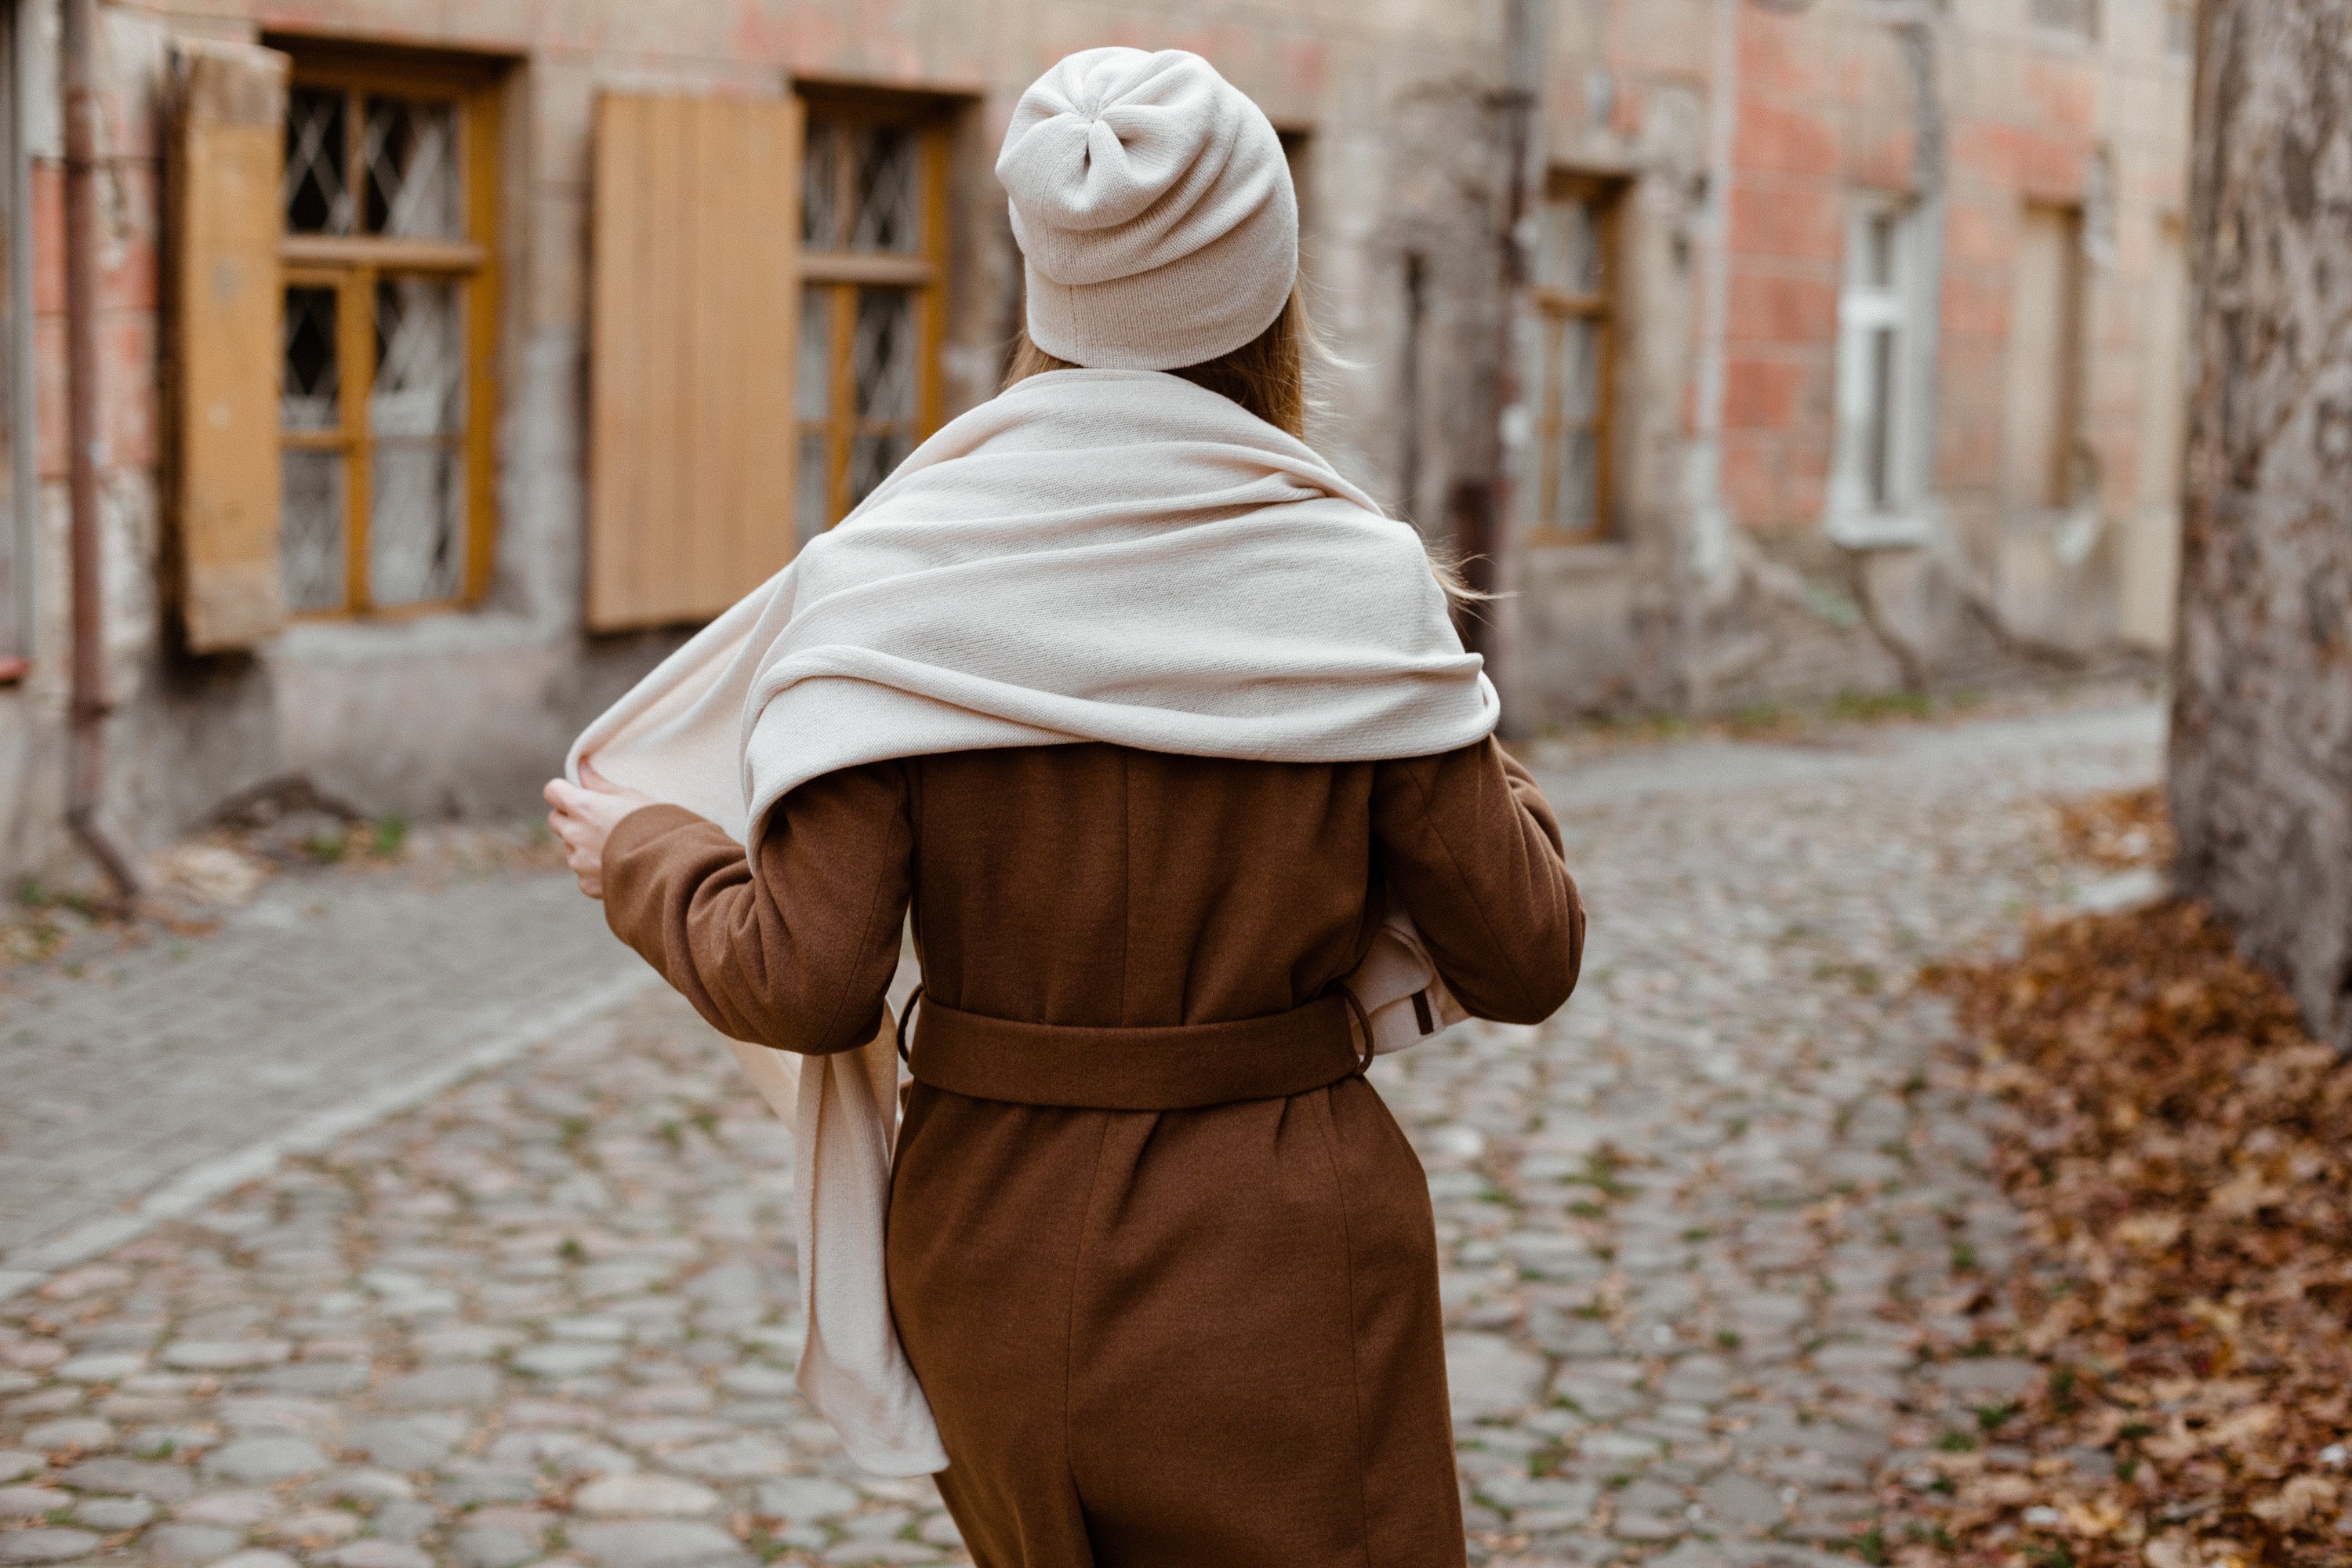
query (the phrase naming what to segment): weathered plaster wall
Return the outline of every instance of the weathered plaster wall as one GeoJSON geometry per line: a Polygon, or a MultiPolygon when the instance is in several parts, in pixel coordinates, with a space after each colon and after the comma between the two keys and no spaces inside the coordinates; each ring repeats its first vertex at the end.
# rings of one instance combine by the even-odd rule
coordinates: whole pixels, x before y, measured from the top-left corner
{"type": "Polygon", "coordinates": [[[1949,7],[1829,2],[1788,15],[1743,6],[1723,486],[1749,550],[1736,589],[1700,619],[1686,695],[1718,705],[1843,687],[1982,680],[2112,662],[2126,655],[2126,592],[2137,593],[2133,640],[2165,641],[2175,531],[2163,454],[2141,451],[2145,433],[2164,427],[2154,403],[2181,399],[2179,363],[2152,353],[2159,242],[2183,204],[2189,63],[2168,48],[2162,7],[2107,5],[2095,40],[2035,25],[2029,0],[1959,0],[1949,7]],[[1923,540],[1911,547],[1846,550],[1824,530],[1834,434],[1835,352],[1849,204],[1861,193],[1942,205],[1931,479],[1923,540]],[[2084,216],[2080,430],[2093,458],[2093,489],[2083,515],[2021,505],[2004,489],[2004,426],[2018,234],[2029,203],[2077,207],[2084,216]]]}
{"type": "MultiPolygon", "coordinates": [[[[1019,264],[989,165],[1017,91],[1063,52],[1106,42],[1201,50],[1304,141],[1307,274],[1318,319],[1335,353],[1312,433],[1349,473],[1436,536],[1465,484],[1484,482],[1497,461],[1491,381],[1503,362],[1504,0],[488,0],[423,8],[411,0],[128,0],[107,7],[106,479],[115,822],[142,846],[161,842],[253,783],[299,771],[365,809],[418,814],[525,809],[572,731],[677,638],[588,638],[580,630],[591,110],[606,88],[781,94],[793,79],[914,88],[963,97],[954,149],[948,381],[951,413],[992,391],[1020,310],[1019,264]],[[303,624],[253,656],[193,661],[169,648],[162,625],[157,91],[173,33],[249,39],[298,34],[465,50],[506,59],[497,581],[480,610],[369,625],[303,624]]],[[[2089,426],[2102,448],[2102,520],[2137,517],[2152,464],[2135,447],[2147,378],[2132,300],[2177,188],[2184,78],[2137,16],[2097,47],[2054,45],[2023,21],[2029,0],[1968,0],[1919,11],[1934,38],[1951,212],[1937,478],[1949,514],[1932,548],[1854,554],[1822,533],[1843,204],[1852,188],[1917,188],[1916,70],[1889,28],[1895,0],[1825,0],[1793,17],[1743,6],[1725,485],[1741,529],[1732,580],[1706,590],[1685,578],[1696,269],[1705,243],[1709,0],[1553,0],[1546,11],[1538,161],[1625,180],[1617,436],[1620,531],[1603,544],[1530,549],[1505,532],[1496,654],[1514,726],[1526,731],[1586,711],[1734,702],[2029,668],[2043,651],[2007,585],[2032,582],[2036,545],[1994,506],[1987,387],[2003,342],[2009,213],[2034,191],[2085,199],[2095,171],[2115,240],[2101,260],[2089,426]]],[[[35,106],[45,610],[34,677],[0,700],[0,873],[70,865],[56,823],[63,693],[63,373],[55,105],[35,106]]],[[[2108,527],[2088,563],[2060,574],[2064,626],[2111,626],[2125,530],[2108,527]]]]}
{"type": "MultiPolygon", "coordinates": [[[[1552,7],[1537,163],[1621,180],[1613,463],[1617,531],[1604,542],[1572,545],[1529,543],[1517,530],[1507,542],[1505,579],[1509,594],[1493,611],[1508,632],[1500,669],[1512,726],[1523,732],[1591,712],[1666,709],[1684,700],[1679,665],[1685,628],[1679,595],[1681,539],[1686,510],[1696,299],[1706,199],[1706,78],[1712,9],[1706,0],[1662,0],[1657,5],[1577,4],[1552,7]]],[[[1536,482],[1528,415],[1511,418],[1510,471],[1521,519],[1536,482]]],[[[1532,396],[1536,343],[1523,318],[1519,343],[1522,405],[1532,396]]]]}
{"type": "MultiPolygon", "coordinates": [[[[1306,4],[1280,14],[1230,5],[923,4],[877,10],[854,3],[482,3],[424,12],[406,0],[305,0],[293,4],[162,0],[107,7],[105,174],[110,238],[104,270],[110,681],[116,702],[108,815],[142,847],[185,830],[226,795],[294,772],[366,809],[421,814],[524,810],[577,726],[677,640],[675,636],[590,639],[579,630],[590,116],[595,93],[609,89],[780,94],[795,79],[908,87],[969,97],[956,133],[949,379],[950,413],[992,392],[1019,310],[1018,263],[989,165],[1014,96],[1047,63],[1070,49],[1110,41],[1208,53],[1286,129],[1307,132],[1308,247],[1319,317],[1349,367],[1329,374],[1320,432],[1347,468],[1384,493],[1395,493],[1401,469],[1381,421],[1395,400],[1386,371],[1402,308],[1381,285],[1416,231],[1448,272],[1433,295],[1438,322],[1495,311],[1489,259],[1470,267],[1443,242],[1454,194],[1441,187],[1398,217],[1382,188],[1429,183],[1427,161],[1463,114],[1479,118],[1496,20],[1485,9],[1418,1],[1377,11],[1306,4]],[[368,624],[299,624],[255,654],[193,660],[169,645],[163,610],[158,104],[173,34],[253,40],[310,35],[468,51],[509,59],[501,264],[508,279],[499,363],[498,572],[487,603],[473,612],[368,624]],[[1391,122],[1398,114],[1427,122],[1421,142],[1398,141],[1391,122]]],[[[0,696],[0,811],[16,831],[0,857],[10,867],[68,872],[72,856],[53,825],[62,753],[62,560],[47,563],[48,615],[33,679],[0,696]]],[[[43,467],[61,537],[63,390],[60,182],[52,105],[47,140],[37,139],[43,467]]],[[[1425,399],[1438,425],[1423,435],[1431,485],[1444,485],[1444,458],[1480,434],[1456,427],[1468,368],[1450,363],[1425,399]]]]}

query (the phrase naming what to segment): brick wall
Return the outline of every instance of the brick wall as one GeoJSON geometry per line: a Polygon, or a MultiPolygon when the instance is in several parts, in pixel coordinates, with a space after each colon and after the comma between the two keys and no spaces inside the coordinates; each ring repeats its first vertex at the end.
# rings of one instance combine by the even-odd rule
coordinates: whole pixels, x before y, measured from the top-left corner
{"type": "MultiPolygon", "coordinates": [[[[991,393],[1018,311],[1018,262],[989,165],[1017,91],[1061,53],[1105,42],[1198,49],[1306,141],[1307,277],[1335,350],[1316,440],[1395,509],[1434,530],[1456,486],[1490,473],[1498,426],[1524,500],[1526,451],[1494,409],[1510,305],[1501,296],[1503,8],[1446,0],[1066,3],[1059,0],[158,0],[109,6],[104,354],[111,646],[119,697],[111,813],[142,844],[179,832],[229,792],[296,771],[371,810],[521,809],[576,726],[677,639],[675,634],[592,639],[580,632],[590,108],[603,89],[777,94],[795,77],[958,94],[946,383],[950,413],[991,393]],[[167,647],[161,616],[158,90],[175,34],[250,39],[287,33],[476,52],[506,59],[497,578],[482,609],[374,625],[299,625],[257,656],[193,662],[167,647]],[[1417,321],[1423,382],[1401,380],[1417,321]],[[1415,317],[1405,281],[1415,267],[1426,289],[1415,317]]],[[[1793,14],[1741,5],[1721,485],[1738,529],[1732,575],[1703,584],[1688,575],[1698,288],[1707,247],[1710,0],[1601,0],[1549,6],[1538,161],[1622,183],[1616,524],[1607,539],[1567,550],[1505,540],[1496,661],[1520,730],[1596,710],[1722,702],[2039,668],[2047,628],[2013,610],[2116,627],[2126,580],[2161,583],[2164,554],[2147,314],[2139,305],[2182,193],[2187,76],[2164,47],[2162,7],[2114,1],[2112,37],[2073,40],[2033,26],[2028,0],[1953,0],[1907,42],[1895,5],[1825,0],[1793,14]],[[1916,197],[1927,183],[1944,197],[1933,473],[1942,529],[1932,547],[1854,553],[1823,537],[1847,205],[1859,191],[1916,197]],[[2068,561],[2002,508],[2002,405],[2018,215],[2035,199],[2084,206],[2092,236],[2082,408],[2107,527],[2085,561],[2068,561]],[[1918,37],[1930,46],[1932,89],[1923,103],[1918,37]]],[[[42,565],[48,597],[34,680],[0,702],[0,856],[9,868],[55,865],[56,738],[63,692],[61,209],[53,105],[33,104],[40,453],[50,501],[42,565]]]]}

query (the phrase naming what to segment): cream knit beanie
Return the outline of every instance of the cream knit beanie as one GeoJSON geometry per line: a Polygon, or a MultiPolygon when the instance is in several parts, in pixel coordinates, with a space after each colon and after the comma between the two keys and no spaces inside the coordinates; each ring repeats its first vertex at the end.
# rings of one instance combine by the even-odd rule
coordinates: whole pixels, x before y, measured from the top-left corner
{"type": "Polygon", "coordinates": [[[1010,195],[1013,227],[1024,258],[1030,339],[1047,353],[1087,368],[1168,370],[1209,361],[1250,342],[1280,315],[1297,274],[1298,226],[1296,198],[1280,140],[1262,110],[1198,55],[1103,47],[1067,56],[1029,88],[1016,105],[995,171],[1010,195]]]}

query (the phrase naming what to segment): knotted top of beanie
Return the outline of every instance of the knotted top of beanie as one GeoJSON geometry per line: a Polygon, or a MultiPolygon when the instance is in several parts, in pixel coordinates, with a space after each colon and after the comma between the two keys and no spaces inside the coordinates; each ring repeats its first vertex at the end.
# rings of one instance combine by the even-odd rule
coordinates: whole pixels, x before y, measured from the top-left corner
{"type": "Polygon", "coordinates": [[[1030,340],[1049,354],[1089,369],[1168,370],[1206,362],[1249,343],[1279,317],[1297,277],[1298,226],[1296,198],[1280,139],[1261,110],[1200,57],[1184,51],[1101,47],[1067,56],[1030,87],[1016,105],[995,171],[1009,195],[1013,226],[1024,258],[1030,340]]]}

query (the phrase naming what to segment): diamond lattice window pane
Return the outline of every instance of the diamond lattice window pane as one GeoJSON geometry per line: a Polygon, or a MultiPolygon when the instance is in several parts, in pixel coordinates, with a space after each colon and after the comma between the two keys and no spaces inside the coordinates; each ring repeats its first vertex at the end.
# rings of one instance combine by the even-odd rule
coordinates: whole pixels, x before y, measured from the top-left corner
{"type": "Polygon", "coordinates": [[[838,195],[843,138],[839,128],[826,121],[812,121],[807,124],[803,160],[803,244],[808,249],[823,252],[839,249],[841,241],[838,195]]]}
{"type": "Polygon", "coordinates": [[[281,385],[281,421],[286,430],[317,432],[341,427],[339,362],[337,353],[337,289],[320,287],[294,287],[285,289],[281,385]]]}
{"type": "Polygon", "coordinates": [[[1561,432],[1557,458],[1559,477],[1554,521],[1563,528],[1574,530],[1592,526],[1596,521],[1599,475],[1595,433],[1591,426],[1569,426],[1561,432]]]}
{"type": "Polygon", "coordinates": [[[464,368],[457,284],[440,279],[398,278],[381,280],[376,290],[377,367],[369,406],[371,432],[381,438],[455,435],[463,428],[464,368]]]}
{"type": "Polygon", "coordinates": [[[1540,287],[1583,294],[1599,293],[1603,282],[1599,226],[1595,210],[1589,202],[1574,200],[1548,201],[1543,207],[1537,255],[1537,282],[1540,287]]]}
{"type": "Polygon", "coordinates": [[[886,434],[857,437],[852,441],[849,468],[850,503],[854,506],[863,501],[906,458],[912,449],[911,437],[892,431],[886,434]]]}
{"type": "Polygon", "coordinates": [[[821,286],[803,289],[798,346],[796,411],[803,419],[824,421],[831,413],[834,353],[834,289],[821,286]]]}
{"type": "Polygon", "coordinates": [[[912,294],[898,289],[865,289],[860,294],[851,353],[851,369],[855,413],[861,421],[911,421],[915,414],[917,350],[912,294]]]}
{"type": "Polygon", "coordinates": [[[1573,531],[1596,524],[1600,507],[1599,430],[1604,334],[1599,322],[1571,316],[1558,321],[1554,365],[1557,381],[1551,392],[1558,422],[1549,458],[1549,521],[1573,531]]]}
{"type": "Polygon", "coordinates": [[[380,443],[373,456],[369,545],[370,595],[375,605],[391,607],[455,599],[462,588],[462,462],[455,448],[438,444],[380,443]]]}
{"type": "Polygon", "coordinates": [[[378,96],[368,99],[362,153],[367,189],[367,232],[389,237],[452,238],[460,237],[456,110],[450,103],[378,96]]]}
{"type": "Polygon", "coordinates": [[[919,247],[920,188],[918,137],[904,128],[810,121],[803,153],[803,243],[809,250],[913,253],[919,247]]]}
{"type": "Polygon", "coordinates": [[[796,522],[799,538],[804,542],[824,532],[836,520],[832,512],[829,463],[830,442],[823,432],[805,432],[801,436],[795,480],[796,495],[796,522]]]}
{"type": "Polygon", "coordinates": [[[919,216],[916,138],[909,132],[898,128],[878,127],[862,131],[856,138],[857,153],[855,221],[848,249],[910,253],[917,249],[919,216]]]}
{"type": "Polygon", "coordinates": [[[291,449],[283,452],[280,559],[281,583],[288,607],[297,614],[342,609],[346,595],[345,533],[345,458],[340,451],[291,449]]]}
{"type": "Polygon", "coordinates": [[[286,163],[280,188],[288,232],[346,235],[352,231],[353,205],[347,181],[347,96],[341,91],[297,86],[289,90],[286,132],[286,163]]]}
{"type": "Polygon", "coordinates": [[[1864,283],[1870,289],[1883,291],[1894,289],[1898,281],[1902,260],[1900,218],[1894,213],[1872,214],[1864,226],[1864,283]]]}
{"type": "Polygon", "coordinates": [[[1561,382],[1559,393],[1559,405],[1563,420],[1572,424],[1589,423],[1596,416],[1600,400],[1600,331],[1594,321],[1574,317],[1563,322],[1560,350],[1561,382]]]}
{"type": "Polygon", "coordinates": [[[1871,331],[1867,377],[1869,416],[1864,451],[1870,498],[1874,508],[1884,512],[1892,510],[1894,486],[1895,384],[1898,342],[1897,332],[1891,327],[1880,327],[1871,331]]]}
{"type": "Polygon", "coordinates": [[[408,278],[381,281],[376,294],[377,374],[369,405],[371,433],[376,437],[372,468],[368,543],[370,596],[377,605],[393,606],[455,598],[462,587],[464,529],[464,465],[459,447],[464,417],[461,317],[456,285],[445,280],[408,278]]]}

